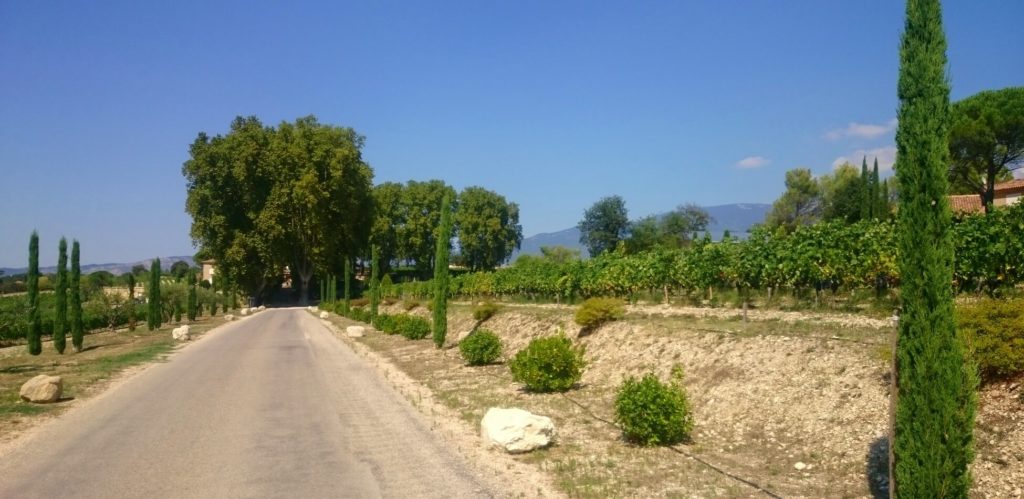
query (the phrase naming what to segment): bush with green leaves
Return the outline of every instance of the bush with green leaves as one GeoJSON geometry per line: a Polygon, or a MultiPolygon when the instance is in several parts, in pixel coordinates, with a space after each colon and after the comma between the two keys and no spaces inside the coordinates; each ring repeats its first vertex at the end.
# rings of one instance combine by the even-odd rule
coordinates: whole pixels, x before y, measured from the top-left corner
{"type": "Polygon", "coordinates": [[[473,317],[478,322],[482,322],[487,320],[494,316],[500,309],[500,306],[494,302],[486,301],[477,304],[473,310],[473,317]]]}
{"type": "Polygon", "coordinates": [[[574,346],[571,340],[563,335],[535,338],[523,350],[519,351],[509,363],[514,381],[523,383],[529,391],[544,392],[567,391],[580,380],[586,365],[583,346],[574,346]]]}
{"type": "Polygon", "coordinates": [[[459,348],[462,356],[468,365],[476,366],[481,365],[486,365],[494,362],[500,357],[502,350],[502,345],[499,337],[491,331],[484,329],[478,329],[474,331],[459,344],[459,348]]]}
{"type": "Polygon", "coordinates": [[[389,334],[393,334],[397,333],[397,325],[396,316],[385,314],[379,314],[372,318],[372,326],[379,331],[389,334]]]}
{"type": "Polygon", "coordinates": [[[406,314],[398,314],[395,320],[397,333],[410,340],[416,340],[426,338],[431,332],[431,326],[428,321],[419,317],[406,314]]]}
{"type": "Polygon", "coordinates": [[[616,421],[622,429],[626,440],[643,446],[670,445],[686,440],[693,429],[693,417],[682,381],[682,369],[677,365],[673,370],[673,380],[669,383],[663,383],[653,374],[648,374],[639,379],[632,377],[627,378],[620,387],[615,401],[616,421]]]}
{"type": "Polygon", "coordinates": [[[622,300],[615,298],[590,298],[585,301],[576,312],[574,321],[585,329],[590,329],[598,327],[606,323],[621,319],[625,316],[624,304],[622,300]]]}
{"type": "Polygon", "coordinates": [[[1005,300],[993,299],[984,299],[974,303],[962,305],[957,308],[957,318],[958,328],[970,346],[982,380],[986,382],[1013,377],[1024,373],[1024,299],[1005,300]]]}

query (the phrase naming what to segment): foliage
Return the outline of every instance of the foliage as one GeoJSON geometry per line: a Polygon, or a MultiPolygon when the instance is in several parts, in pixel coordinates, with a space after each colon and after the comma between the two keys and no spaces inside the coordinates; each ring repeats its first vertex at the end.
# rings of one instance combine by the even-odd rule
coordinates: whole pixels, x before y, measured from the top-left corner
{"type": "Polygon", "coordinates": [[[986,382],[1018,376],[1024,373],[1024,299],[1008,300],[984,299],[974,303],[957,307],[957,320],[959,331],[963,334],[970,345],[982,379],[986,382]]]}
{"type": "Polygon", "coordinates": [[[626,241],[627,250],[631,253],[635,253],[663,248],[680,248],[691,244],[694,234],[705,231],[712,218],[703,208],[693,204],[686,204],[678,207],[674,210],[660,217],[648,216],[630,223],[629,237],[626,241]]]}
{"type": "MultiPolygon", "coordinates": [[[[430,333],[430,323],[424,319],[419,317],[407,314],[385,314],[381,313],[372,319],[372,324],[374,328],[387,334],[399,334],[408,339],[415,340],[426,338],[430,333]]],[[[365,317],[360,309],[352,309],[348,315],[352,319],[361,321],[365,317]]]]}
{"type": "Polygon", "coordinates": [[[444,343],[447,331],[447,304],[449,285],[449,264],[451,248],[450,244],[453,226],[453,218],[452,195],[446,195],[441,204],[441,218],[437,233],[436,251],[434,265],[434,277],[433,281],[435,288],[434,292],[432,313],[433,317],[433,340],[436,347],[441,348],[444,343]]]}
{"type": "Polygon", "coordinates": [[[625,239],[629,229],[628,213],[623,199],[617,195],[603,198],[596,202],[584,212],[583,218],[578,225],[580,233],[580,243],[586,247],[591,256],[596,256],[607,251],[615,249],[619,242],[625,239]]]}
{"type": "Polygon", "coordinates": [[[189,279],[188,289],[186,318],[190,321],[196,321],[198,309],[199,304],[196,286],[196,279],[194,274],[189,279]]]}
{"type": "Polygon", "coordinates": [[[287,264],[298,281],[301,299],[308,300],[308,284],[314,272],[325,274],[340,266],[342,256],[355,254],[366,245],[372,216],[372,170],[361,158],[364,138],[352,129],[321,124],[312,115],[271,127],[264,126],[256,117],[235,118],[227,135],[213,137],[201,132],[190,147],[190,158],[182,168],[188,184],[186,210],[193,218],[191,234],[203,253],[218,262],[218,274],[239,285],[248,295],[259,296],[281,279],[281,271],[287,264]]]}
{"type": "Polygon", "coordinates": [[[370,314],[371,318],[375,318],[378,314],[378,310],[380,298],[380,273],[381,275],[379,249],[374,245],[371,250],[371,262],[370,295],[369,299],[370,309],[370,314]]]}
{"type": "MultiPolygon", "coordinates": [[[[128,328],[130,332],[135,330],[134,310],[135,306],[135,289],[136,283],[134,274],[128,272],[127,277],[128,301],[128,306],[130,309],[128,323],[128,328]]],[[[189,320],[195,320],[194,309],[190,307],[189,320]]],[[[190,305],[194,300],[194,288],[190,297],[190,305]]]]}
{"type": "Polygon", "coordinates": [[[956,255],[954,273],[955,282],[960,290],[986,290],[991,296],[999,289],[1010,288],[1019,283],[1024,282],[1024,236],[1024,203],[1018,203],[1012,206],[995,210],[989,213],[966,215],[953,227],[953,237],[956,255]]]}
{"type": "Polygon", "coordinates": [[[939,0],[908,0],[900,53],[898,127],[896,133],[897,155],[896,172],[900,187],[899,228],[898,234],[902,311],[898,335],[897,352],[894,458],[895,497],[968,497],[971,484],[969,465],[973,458],[973,435],[976,375],[954,324],[952,288],[954,262],[951,221],[947,197],[949,98],[945,42],[939,0]]]}
{"type": "Polygon", "coordinates": [[[586,329],[591,329],[596,328],[608,322],[619,320],[623,318],[625,313],[624,304],[621,299],[596,297],[588,299],[582,304],[576,312],[574,319],[576,323],[586,329]]]}
{"type": "Polygon", "coordinates": [[[669,383],[663,383],[653,374],[647,374],[639,380],[631,376],[625,380],[619,389],[615,402],[616,421],[623,431],[625,439],[643,446],[672,445],[686,440],[693,429],[693,417],[682,381],[682,370],[678,365],[673,371],[673,380],[669,383]]]}
{"type": "Polygon", "coordinates": [[[821,187],[814,179],[810,170],[805,168],[798,168],[785,172],[785,191],[773,204],[771,209],[766,218],[766,223],[772,227],[783,227],[787,230],[792,231],[798,227],[812,224],[820,219],[821,211],[821,187]]]}
{"type": "Polygon", "coordinates": [[[83,347],[84,335],[84,322],[81,291],[80,246],[78,240],[73,240],[72,246],[71,263],[70,288],[70,326],[72,338],[72,342],[75,352],[81,352],[83,347]]]}
{"type": "Polygon", "coordinates": [[[467,364],[473,366],[486,365],[494,362],[500,357],[502,350],[502,345],[499,337],[491,331],[484,329],[478,329],[474,331],[459,344],[460,353],[467,364]]]}
{"type": "Polygon", "coordinates": [[[67,305],[68,280],[67,265],[67,243],[66,239],[62,237],[59,242],[56,286],[55,291],[55,317],[52,337],[55,350],[62,355],[66,347],[66,335],[69,329],[67,317],[68,306],[67,305]]]}
{"type": "Polygon", "coordinates": [[[161,283],[161,271],[159,258],[156,258],[151,261],[149,276],[149,285],[147,291],[147,326],[150,331],[157,329],[162,325],[162,307],[160,291],[161,283]]]}
{"type": "Polygon", "coordinates": [[[522,350],[517,353],[509,363],[514,381],[524,383],[527,389],[534,392],[558,392],[567,391],[579,381],[586,366],[583,346],[575,347],[571,340],[563,335],[535,338],[522,350]]]}
{"type": "Polygon", "coordinates": [[[473,317],[478,323],[486,321],[492,317],[501,309],[500,305],[490,301],[485,301],[474,306],[473,311],[473,317]]]}
{"type": "Polygon", "coordinates": [[[39,304],[39,240],[37,232],[33,231],[30,237],[29,254],[28,283],[28,332],[27,336],[28,344],[28,350],[31,355],[39,355],[42,350],[40,317],[39,304]]]}
{"type": "Polygon", "coordinates": [[[822,202],[822,220],[840,220],[851,223],[870,218],[862,216],[862,209],[865,203],[865,182],[866,164],[860,174],[852,164],[843,163],[832,171],[821,176],[818,181],[820,187],[822,202]]]}
{"type": "Polygon", "coordinates": [[[1010,87],[1005,89],[981,92],[953,104],[951,111],[952,119],[949,129],[950,177],[956,191],[979,194],[987,212],[994,197],[994,183],[1012,179],[1012,171],[1024,167],[1024,87],[1010,87]]]}
{"type": "Polygon", "coordinates": [[[517,204],[508,202],[503,196],[481,187],[472,186],[466,188],[459,194],[454,215],[454,225],[458,227],[458,234],[460,253],[466,264],[471,270],[491,270],[508,260],[514,250],[518,249],[523,237],[522,228],[519,222],[519,208],[517,204]]]}

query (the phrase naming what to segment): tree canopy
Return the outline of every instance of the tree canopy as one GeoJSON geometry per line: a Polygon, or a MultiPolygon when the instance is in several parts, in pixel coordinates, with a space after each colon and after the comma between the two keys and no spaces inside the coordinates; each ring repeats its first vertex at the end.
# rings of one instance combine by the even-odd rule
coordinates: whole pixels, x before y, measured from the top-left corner
{"type": "Polygon", "coordinates": [[[951,124],[949,131],[950,179],[954,191],[964,193],[978,193],[987,211],[994,198],[994,184],[1012,178],[1012,172],[1024,166],[1024,87],[1011,87],[1005,89],[981,92],[953,104],[951,110],[951,124]]]}
{"type": "Polygon", "coordinates": [[[471,270],[491,270],[508,260],[514,250],[518,249],[523,237],[522,228],[519,222],[519,206],[515,203],[509,202],[501,195],[480,187],[466,187],[458,196],[457,206],[454,216],[462,259],[471,270]]]}
{"type": "Polygon", "coordinates": [[[260,294],[267,285],[279,279],[286,265],[300,281],[301,300],[308,298],[308,284],[315,270],[326,274],[343,266],[343,257],[366,247],[373,209],[372,194],[372,169],[361,158],[364,138],[351,128],[321,124],[312,115],[290,122],[282,122],[277,128],[265,126],[255,117],[235,118],[227,135],[211,137],[201,132],[190,147],[190,158],[182,168],[188,183],[186,210],[193,218],[191,235],[201,252],[217,260],[219,275],[254,295],[260,294]]]}
{"type": "Polygon", "coordinates": [[[586,247],[591,256],[596,256],[606,251],[614,249],[620,241],[624,240],[629,230],[629,224],[628,213],[623,199],[619,196],[615,195],[600,199],[584,212],[584,216],[578,225],[580,232],[580,243],[586,247]]]}
{"type": "Polygon", "coordinates": [[[821,188],[814,178],[810,170],[805,168],[798,168],[785,172],[785,185],[786,189],[779,199],[775,201],[766,219],[769,226],[776,227],[783,227],[790,231],[800,226],[812,224],[821,218],[821,188]]]}

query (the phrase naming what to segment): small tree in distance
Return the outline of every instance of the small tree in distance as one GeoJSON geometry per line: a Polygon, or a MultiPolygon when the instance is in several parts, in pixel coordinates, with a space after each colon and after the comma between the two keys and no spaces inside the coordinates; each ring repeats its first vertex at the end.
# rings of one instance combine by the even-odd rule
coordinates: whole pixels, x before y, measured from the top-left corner
{"type": "Polygon", "coordinates": [[[73,240],[72,244],[71,263],[70,294],[70,324],[73,347],[76,353],[82,351],[84,338],[84,331],[82,307],[81,286],[80,247],[78,240],[73,240]]]}
{"type": "Polygon", "coordinates": [[[452,233],[452,198],[450,194],[445,196],[441,206],[441,219],[436,244],[434,276],[433,282],[435,287],[434,291],[433,314],[433,340],[437,348],[441,348],[444,344],[447,330],[447,298],[449,279],[450,244],[452,233]]]}
{"type": "Polygon", "coordinates": [[[39,240],[37,232],[33,231],[30,237],[28,278],[27,288],[29,312],[28,322],[29,326],[27,334],[28,350],[31,355],[38,355],[42,352],[41,335],[41,326],[39,314],[39,240]]]}
{"type": "Polygon", "coordinates": [[[62,355],[66,347],[66,335],[68,330],[67,313],[68,309],[67,302],[68,279],[67,266],[67,241],[63,236],[59,242],[57,272],[57,279],[55,291],[55,317],[53,325],[53,342],[55,350],[62,355]]]}
{"type": "Polygon", "coordinates": [[[150,331],[157,329],[161,326],[162,316],[160,290],[161,269],[159,257],[151,261],[150,276],[150,286],[148,292],[148,317],[147,326],[150,331]]]}

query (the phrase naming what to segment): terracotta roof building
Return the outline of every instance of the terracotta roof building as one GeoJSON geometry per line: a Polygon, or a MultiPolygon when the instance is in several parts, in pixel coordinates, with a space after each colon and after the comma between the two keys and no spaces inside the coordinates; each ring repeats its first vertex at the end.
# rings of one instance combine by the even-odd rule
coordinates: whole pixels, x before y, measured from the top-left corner
{"type": "MultiPolygon", "coordinates": [[[[1005,182],[999,183],[994,186],[994,192],[993,205],[996,207],[1007,206],[1021,202],[1024,197],[1024,179],[1016,179],[1005,182]]],[[[953,195],[949,196],[949,200],[951,209],[955,214],[974,213],[982,213],[985,211],[981,201],[981,197],[977,194],[969,194],[965,195],[953,195]]]]}

